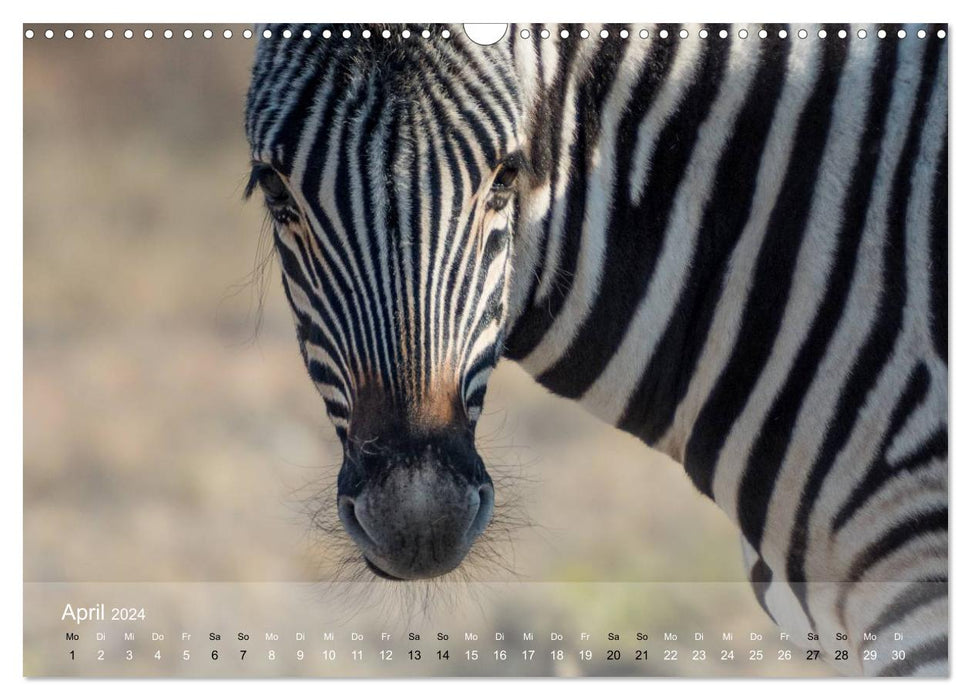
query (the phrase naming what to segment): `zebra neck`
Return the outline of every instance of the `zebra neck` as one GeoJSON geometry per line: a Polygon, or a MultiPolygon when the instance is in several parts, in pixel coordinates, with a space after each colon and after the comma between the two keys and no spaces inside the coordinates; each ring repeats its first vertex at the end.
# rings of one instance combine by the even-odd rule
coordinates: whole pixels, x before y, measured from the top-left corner
{"type": "Polygon", "coordinates": [[[553,393],[581,402],[590,412],[681,461],[688,427],[676,425],[676,413],[709,330],[724,273],[745,214],[743,196],[757,173],[760,151],[784,77],[785,58],[733,50],[733,42],[657,42],[605,48],[593,54],[560,58],[571,78],[554,82],[532,120],[530,158],[542,181],[521,203],[510,311],[516,320],[508,325],[506,356],[517,361],[553,393]],[[731,143],[733,120],[746,109],[753,128],[737,143],[731,143]]]}
{"type": "MultiPolygon", "coordinates": [[[[616,238],[603,233],[602,270],[598,280],[587,282],[597,288],[585,316],[572,306],[569,290],[591,273],[577,256],[584,244],[569,236],[559,243],[573,262],[548,272],[553,280],[549,294],[530,296],[509,328],[505,357],[516,361],[542,385],[557,395],[577,401],[596,417],[635,436],[679,462],[683,460],[684,444],[691,427],[675,425],[676,411],[687,390],[694,367],[693,359],[701,353],[711,316],[719,298],[719,276],[731,251],[714,242],[692,260],[690,279],[679,289],[668,288],[652,295],[647,292],[652,276],[666,274],[657,270],[660,256],[657,239],[644,235],[616,238]]],[[[539,287],[546,271],[539,269],[532,276],[539,287]]]]}

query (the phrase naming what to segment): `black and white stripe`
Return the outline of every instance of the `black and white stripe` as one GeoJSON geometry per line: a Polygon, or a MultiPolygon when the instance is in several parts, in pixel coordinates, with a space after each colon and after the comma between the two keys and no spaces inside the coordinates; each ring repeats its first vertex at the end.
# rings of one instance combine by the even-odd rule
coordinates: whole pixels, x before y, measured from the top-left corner
{"type": "Polygon", "coordinates": [[[937,674],[947,672],[947,43],[936,26],[614,25],[513,26],[499,45],[480,48],[460,29],[413,27],[404,39],[400,27],[370,27],[371,38],[343,38],[344,27],[300,26],[260,42],[246,116],[257,180],[271,170],[289,193],[271,204],[287,296],[293,306],[305,359],[342,437],[363,385],[376,381],[412,407],[444,384],[459,382],[461,403],[474,428],[490,372],[500,353],[521,363],[545,386],[679,460],[698,489],[715,500],[739,526],[759,601],[780,625],[802,639],[813,630],[826,654],[849,648],[848,672],[937,674]],[[493,185],[506,166],[523,172],[508,191],[493,185]],[[891,660],[890,649],[906,649],[906,660],[891,660]],[[863,649],[876,650],[877,660],[863,664],[863,649]]]}

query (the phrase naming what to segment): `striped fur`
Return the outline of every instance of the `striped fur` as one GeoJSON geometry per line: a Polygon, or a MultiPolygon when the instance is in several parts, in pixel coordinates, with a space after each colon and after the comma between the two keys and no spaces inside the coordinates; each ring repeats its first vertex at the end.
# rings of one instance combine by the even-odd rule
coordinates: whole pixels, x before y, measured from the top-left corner
{"type": "Polygon", "coordinates": [[[458,28],[429,27],[429,40],[371,26],[372,38],[341,39],[344,27],[300,26],[285,40],[279,27],[258,47],[246,123],[258,180],[279,177],[287,190],[269,202],[287,295],[294,310],[303,357],[343,441],[376,389],[411,421],[441,421],[461,414],[474,431],[489,373],[501,354],[519,362],[545,386],[683,463],[690,479],[738,524],[756,595],[777,624],[829,656],[848,648],[847,673],[947,673],[947,40],[902,27],[848,26],[805,27],[763,26],[514,26],[495,47],[478,47],[458,28]],[[512,188],[495,188],[495,180],[510,163],[522,171],[512,188]],[[891,661],[891,649],[905,649],[906,659],[891,661]]]}

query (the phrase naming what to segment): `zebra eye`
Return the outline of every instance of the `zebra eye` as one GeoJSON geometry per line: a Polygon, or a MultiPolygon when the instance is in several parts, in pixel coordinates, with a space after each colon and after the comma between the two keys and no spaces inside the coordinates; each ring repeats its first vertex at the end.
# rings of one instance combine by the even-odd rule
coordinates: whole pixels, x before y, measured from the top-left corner
{"type": "Polygon", "coordinates": [[[266,167],[261,167],[257,173],[254,173],[256,180],[264,194],[268,204],[273,205],[283,205],[291,202],[291,197],[288,189],[282,179],[272,168],[266,167]]]}
{"type": "Polygon", "coordinates": [[[514,165],[506,163],[501,166],[493,181],[492,187],[496,190],[504,190],[512,187],[519,173],[519,168],[514,165]]]}

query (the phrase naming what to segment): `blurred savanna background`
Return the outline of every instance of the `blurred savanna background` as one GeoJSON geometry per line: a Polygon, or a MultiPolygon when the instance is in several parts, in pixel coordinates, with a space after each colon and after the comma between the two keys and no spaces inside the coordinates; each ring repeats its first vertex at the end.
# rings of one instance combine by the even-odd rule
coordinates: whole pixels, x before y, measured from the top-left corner
{"type": "MultiPolygon", "coordinates": [[[[327,498],[340,461],[339,445],[301,361],[258,201],[242,202],[250,160],[241,124],[254,40],[241,38],[242,27],[211,27],[215,37],[183,39],[183,26],[171,25],[176,37],[145,39],[139,26],[129,41],[116,26],[113,39],[82,37],[84,27],[74,26],[75,37],[24,40],[24,569],[27,582],[301,582],[324,581],[339,575],[329,551],[342,546],[313,528],[310,511],[336,507],[327,498]]],[[[514,525],[494,541],[502,565],[474,567],[467,575],[485,580],[576,582],[572,599],[554,602],[596,629],[599,621],[670,619],[686,609],[740,631],[773,629],[745,586],[738,536],[724,515],[694,490],[678,465],[541,389],[519,367],[505,362],[493,376],[479,433],[483,452],[500,484],[496,499],[514,525]],[[687,586],[682,600],[584,599],[584,582],[733,582],[699,598],[687,586]]],[[[514,609],[501,600],[487,617],[514,609]]]]}

